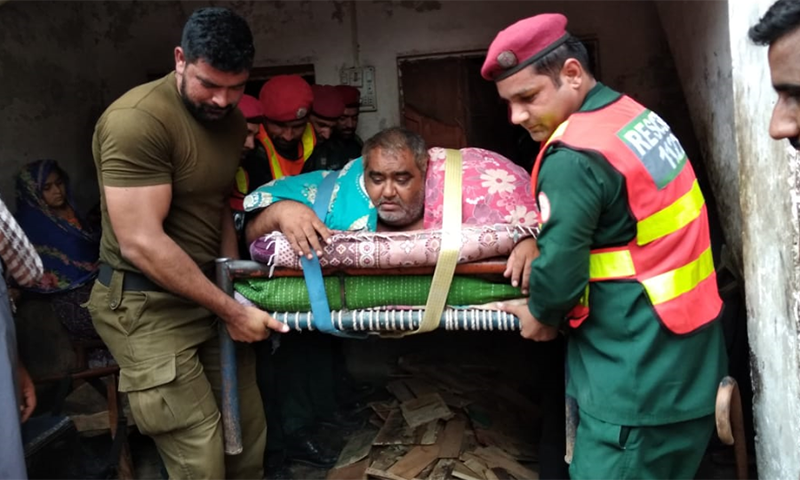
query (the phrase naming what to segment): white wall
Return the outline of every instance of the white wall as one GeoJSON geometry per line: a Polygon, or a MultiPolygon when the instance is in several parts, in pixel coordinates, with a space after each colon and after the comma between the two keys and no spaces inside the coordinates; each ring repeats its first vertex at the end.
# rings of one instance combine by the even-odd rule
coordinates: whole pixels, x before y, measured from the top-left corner
{"type": "Polygon", "coordinates": [[[728,25],[728,4],[724,1],[685,1],[660,1],[656,4],[679,76],[690,114],[692,123],[720,214],[720,221],[737,268],[741,271],[742,261],[742,215],[740,206],[738,158],[734,139],[734,124],[731,120],[734,114],[731,56],[728,25]]]}
{"type": "Polygon", "coordinates": [[[770,139],[767,132],[769,120],[776,96],[771,87],[766,48],[751,45],[745,34],[774,1],[770,0],[753,0],[749,2],[729,2],[730,39],[733,74],[733,91],[735,118],[735,136],[740,164],[741,205],[743,217],[743,246],[750,344],[755,357],[752,368],[759,467],[759,478],[794,479],[800,477],[800,339],[800,290],[798,268],[800,261],[798,212],[800,208],[800,178],[797,152],[787,153],[787,142],[776,142],[770,139]]]}
{"type": "MultiPolygon", "coordinates": [[[[373,65],[376,69],[378,112],[361,114],[359,132],[364,138],[399,122],[399,102],[397,68],[397,56],[486,49],[498,31],[519,19],[547,11],[564,12],[570,19],[569,29],[575,34],[596,36],[600,39],[601,77],[616,88],[624,89],[653,108],[669,108],[680,93],[675,87],[674,74],[655,8],[650,2],[514,2],[510,1],[344,2],[233,2],[228,4],[248,19],[256,41],[256,66],[268,66],[313,63],[318,83],[338,83],[341,68],[359,65],[373,65]]],[[[101,74],[108,85],[106,92],[111,99],[143,80],[143,72],[166,72],[172,67],[171,47],[177,43],[182,23],[192,10],[205,4],[201,2],[146,2],[132,5],[127,2],[97,3],[101,42],[98,46],[101,74]],[[119,21],[120,15],[131,20],[128,24],[119,21]]]]}
{"type": "MultiPolygon", "coordinates": [[[[375,66],[378,98],[378,112],[362,114],[359,131],[363,138],[399,121],[397,56],[485,49],[499,30],[519,19],[546,11],[564,12],[570,19],[570,31],[599,38],[601,78],[612,87],[626,91],[674,123],[683,100],[655,7],[649,2],[524,2],[477,1],[373,2],[296,1],[288,2],[213,2],[230,6],[248,18],[256,40],[256,66],[313,63],[319,83],[338,83],[340,69],[358,64],[375,66]]],[[[0,38],[3,48],[0,64],[0,86],[4,100],[0,100],[0,165],[6,173],[30,160],[49,155],[62,161],[71,170],[83,197],[94,194],[95,182],[89,146],[94,122],[105,107],[126,90],[147,80],[148,75],[169,71],[173,66],[172,48],[179,42],[182,24],[194,9],[212,2],[70,2],[43,3],[14,0],[0,7],[0,38]]],[[[7,173],[0,182],[0,193],[6,198],[13,192],[7,173]]]]}

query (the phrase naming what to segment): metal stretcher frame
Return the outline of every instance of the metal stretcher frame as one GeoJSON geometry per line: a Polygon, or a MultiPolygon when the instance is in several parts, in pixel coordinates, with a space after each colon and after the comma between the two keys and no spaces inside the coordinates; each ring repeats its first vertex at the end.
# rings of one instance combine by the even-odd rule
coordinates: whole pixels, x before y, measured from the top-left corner
{"type": "MultiPolygon", "coordinates": [[[[235,343],[230,337],[223,322],[218,322],[222,379],[222,416],[225,447],[225,453],[229,455],[240,454],[243,449],[241,434],[235,343]]],[[[241,279],[302,276],[302,271],[274,268],[259,262],[221,258],[216,260],[216,280],[218,287],[229,295],[234,297],[234,281],[241,279]]],[[[455,312],[450,310],[442,316],[441,325],[458,329],[487,330],[519,330],[519,323],[515,316],[502,312],[493,312],[495,318],[477,318],[469,311],[455,312]]],[[[358,276],[415,275],[432,275],[435,269],[431,267],[412,267],[388,269],[343,268],[331,269],[323,269],[323,274],[342,273],[358,276]]],[[[505,260],[496,259],[474,263],[456,265],[455,273],[461,275],[489,275],[501,273],[505,270],[505,260]]],[[[350,326],[362,324],[361,330],[373,330],[362,326],[367,323],[353,317],[350,326]]],[[[407,313],[416,315],[417,326],[425,309],[407,313]]],[[[390,320],[384,320],[384,324],[376,321],[375,325],[387,325],[390,320]]],[[[295,329],[300,329],[302,324],[295,323],[295,329]]],[[[395,319],[393,314],[390,321],[394,324],[395,319]]]]}

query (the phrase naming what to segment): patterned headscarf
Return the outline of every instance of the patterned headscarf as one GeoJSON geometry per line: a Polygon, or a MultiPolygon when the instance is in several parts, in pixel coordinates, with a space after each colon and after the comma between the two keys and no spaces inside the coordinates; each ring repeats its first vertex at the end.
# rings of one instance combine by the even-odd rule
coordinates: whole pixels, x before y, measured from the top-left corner
{"type": "Polygon", "coordinates": [[[38,160],[23,167],[16,179],[17,220],[33,244],[42,259],[44,267],[44,274],[39,284],[29,290],[44,293],[52,293],[74,289],[94,279],[97,273],[99,249],[99,229],[87,224],[74,207],[70,193],[68,177],[55,160],[38,160]],[[77,224],[62,218],[45,203],[42,192],[47,178],[54,171],[59,172],[66,187],[66,201],[72,206],[78,220],[77,224]]]}

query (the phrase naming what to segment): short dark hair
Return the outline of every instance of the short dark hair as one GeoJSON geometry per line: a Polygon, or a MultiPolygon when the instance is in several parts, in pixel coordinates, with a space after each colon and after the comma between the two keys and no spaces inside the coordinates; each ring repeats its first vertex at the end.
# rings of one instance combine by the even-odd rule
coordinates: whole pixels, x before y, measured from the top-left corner
{"type": "Polygon", "coordinates": [[[193,63],[202,59],[215,69],[228,73],[238,73],[251,70],[255,50],[251,31],[245,19],[229,9],[218,7],[196,9],[187,21],[184,27],[181,42],[181,46],[187,63],[193,63]]]}
{"type": "Polygon", "coordinates": [[[369,155],[373,150],[380,149],[392,155],[397,155],[404,150],[408,150],[414,158],[416,166],[418,167],[422,174],[426,173],[429,159],[425,142],[421,135],[402,127],[392,127],[381,131],[370,138],[363,144],[362,153],[365,167],[369,155]]]}
{"type": "Polygon", "coordinates": [[[751,27],[748,33],[750,38],[755,44],[764,46],[770,45],[783,36],[800,27],[800,3],[796,0],[777,0],[767,11],[757,24],[751,27]]]}
{"type": "Polygon", "coordinates": [[[591,75],[593,74],[590,68],[588,51],[581,41],[568,33],[568,37],[564,43],[533,63],[532,66],[537,74],[549,76],[557,88],[561,85],[560,73],[566,61],[571,58],[576,59],[581,65],[584,70],[591,75]]]}

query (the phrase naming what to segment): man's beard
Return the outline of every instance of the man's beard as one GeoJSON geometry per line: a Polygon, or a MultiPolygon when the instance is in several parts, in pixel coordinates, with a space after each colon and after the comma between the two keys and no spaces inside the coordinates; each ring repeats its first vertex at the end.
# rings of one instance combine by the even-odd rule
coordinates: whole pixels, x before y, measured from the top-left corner
{"type": "Polygon", "coordinates": [[[396,228],[403,227],[410,225],[422,218],[424,210],[424,190],[421,190],[419,195],[407,204],[398,197],[391,200],[387,200],[382,197],[376,205],[380,221],[385,224],[396,228]],[[392,203],[398,206],[398,210],[391,212],[381,212],[380,206],[385,203],[392,203]]]}
{"type": "Polygon", "coordinates": [[[222,108],[217,107],[200,103],[196,103],[191,100],[187,93],[185,77],[181,79],[180,92],[182,100],[187,109],[193,117],[202,122],[212,122],[222,120],[230,114],[236,106],[232,103],[226,107],[222,108]]]}
{"type": "Polygon", "coordinates": [[[793,137],[795,138],[790,138],[789,141],[792,147],[796,150],[800,151],[800,137],[793,137]]]}
{"type": "Polygon", "coordinates": [[[286,141],[285,139],[279,137],[277,138],[270,138],[278,151],[284,156],[290,156],[296,155],[298,150],[299,140],[286,141]]]}
{"type": "Polygon", "coordinates": [[[346,139],[350,139],[354,137],[355,133],[355,129],[340,129],[339,132],[340,137],[346,139]]]}

